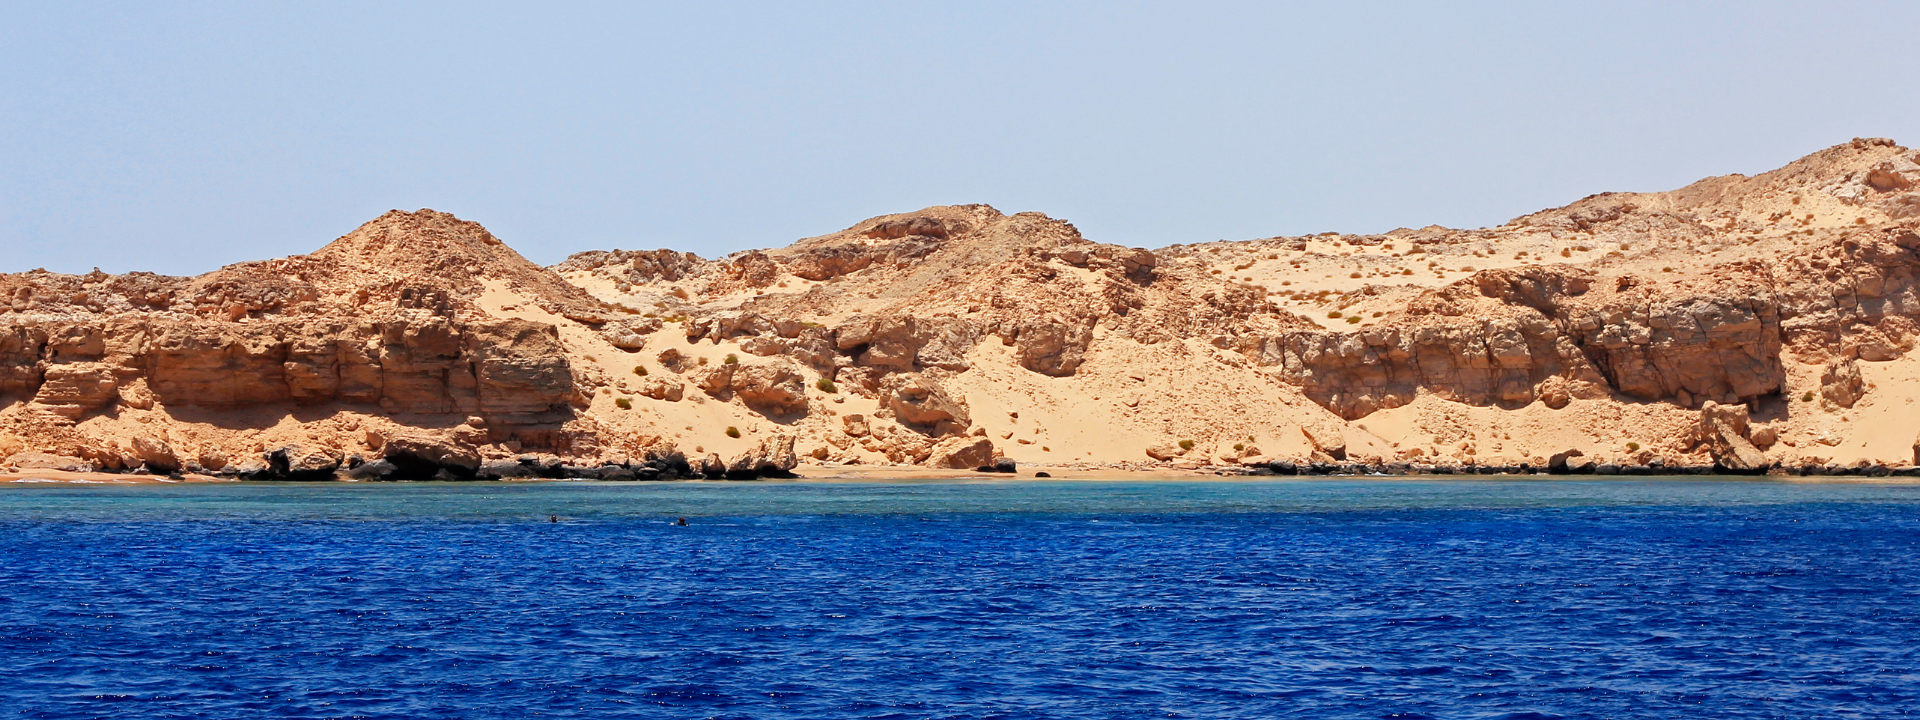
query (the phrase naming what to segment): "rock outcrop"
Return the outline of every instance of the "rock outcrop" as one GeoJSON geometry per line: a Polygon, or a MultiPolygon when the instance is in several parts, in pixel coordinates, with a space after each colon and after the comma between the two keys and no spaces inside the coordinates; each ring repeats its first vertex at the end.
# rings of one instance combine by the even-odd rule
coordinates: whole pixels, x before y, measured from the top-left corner
{"type": "Polygon", "coordinates": [[[901,424],[923,430],[934,435],[963,433],[970,424],[968,410],[964,403],[950,396],[936,379],[922,375],[892,377],[884,388],[885,408],[901,424]]]}
{"type": "Polygon", "coordinates": [[[380,458],[395,467],[396,471],[390,479],[466,479],[474,476],[481,464],[481,457],[475,448],[457,440],[435,434],[421,433],[409,433],[385,439],[380,458]]]}
{"type": "Polygon", "coordinates": [[[731,479],[750,479],[758,477],[791,477],[791,472],[798,464],[798,457],[795,452],[795,439],[790,435],[781,434],[763,439],[751,449],[742,453],[725,464],[725,476],[731,479]]]}
{"type": "Polygon", "coordinates": [[[1866,384],[1855,361],[1850,359],[1832,361],[1824,370],[1821,379],[1820,394],[1828,403],[1841,408],[1851,408],[1866,394],[1866,384]]]}
{"type": "Polygon", "coordinates": [[[1750,423],[1748,409],[1745,405],[1720,405],[1708,400],[1700,412],[1699,434],[1708,447],[1716,466],[1727,471],[1739,473],[1751,473],[1764,471],[1769,466],[1765,456],[1750,440],[1750,423]]]}
{"type": "Polygon", "coordinates": [[[552,329],[523,321],[465,321],[435,317],[359,322],[321,321],[268,321],[246,324],[136,317],[108,319],[92,323],[48,323],[0,317],[0,331],[16,340],[5,352],[7,362],[36,371],[23,377],[18,387],[23,393],[38,374],[31,401],[34,406],[69,419],[121,402],[120,388],[140,383],[153,400],[174,407],[236,408],[264,405],[322,405],[336,403],[375,405],[388,412],[419,414],[481,414],[508,426],[562,420],[574,380],[552,329]]]}
{"type": "MultiPolygon", "coordinates": [[[[252,472],[304,478],[330,477],[341,458],[323,461],[310,450],[291,454],[248,447],[255,420],[288,415],[316,420],[345,415],[387,418],[403,426],[446,427],[468,416],[481,419],[480,441],[529,446],[565,445],[573,437],[578,392],[571,359],[551,324],[493,316],[480,306],[490,287],[514,287],[539,297],[546,312],[601,323],[605,304],[517,255],[477,225],[429,211],[387,214],[311,255],[238,265],[193,278],[32,273],[0,276],[0,291],[16,300],[0,313],[0,403],[17,402],[16,411],[0,412],[0,433],[94,454],[100,466],[173,473],[186,469],[241,472],[227,462],[233,456],[252,472]],[[161,440],[137,424],[195,429],[188,452],[161,440]]],[[[351,427],[340,427],[328,442],[358,441],[351,427]]]]}
{"type": "Polygon", "coordinates": [[[996,457],[993,443],[986,438],[972,437],[952,437],[941,441],[932,448],[926,464],[931,467],[940,468],[972,469],[991,465],[996,457]]]}

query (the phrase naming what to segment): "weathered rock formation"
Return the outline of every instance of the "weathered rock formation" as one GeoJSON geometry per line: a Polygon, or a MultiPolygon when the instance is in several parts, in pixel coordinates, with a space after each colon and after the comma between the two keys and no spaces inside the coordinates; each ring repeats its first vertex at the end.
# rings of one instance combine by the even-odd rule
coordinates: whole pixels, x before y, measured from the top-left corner
{"type": "Polygon", "coordinates": [[[1764,470],[1768,464],[1764,455],[1749,438],[1751,430],[1748,409],[1745,405],[1720,405],[1709,400],[1700,411],[1699,438],[1706,444],[1717,467],[1734,472],[1752,472],[1764,470]]]}
{"type": "MultiPolygon", "coordinates": [[[[239,430],[275,413],[321,417],[342,411],[391,418],[405,425],[441,426],[469,416],[483,418],[485,441],[547,446],[564,439],[577,393],[570,362],[552,325],[488,316],[475,304],[490,282],[545,292],[552,310],[592,321],[605,305],[515,254],[476,225],[426,211],[388,214],[312,255],[231,267],[198,277],[27,274],[0,276],[0,286],[16,301],[0,312],[0,402],[17,402],[0,426],[42,442],[66,443],[102,457],[103,467],[142,467],[157,472],[224,469],[229,450],[211,442],[199,454],[209,463],[185,462],[153,436],[116,440],[126,413],[138,412],[145,422],[188,420],[239,430]]],[[[310,448],[300,453],[249,451],[271,470],[292,476],[317,477],[331,472],[310,448]]]]}

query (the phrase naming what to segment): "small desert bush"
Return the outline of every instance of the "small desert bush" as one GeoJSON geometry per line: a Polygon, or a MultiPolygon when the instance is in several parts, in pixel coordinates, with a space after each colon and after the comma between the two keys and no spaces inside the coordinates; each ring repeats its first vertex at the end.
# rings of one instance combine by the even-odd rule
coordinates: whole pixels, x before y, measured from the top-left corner
{"type": "Polygon", "coordinates": [[[1196,443],[1192,440],[1180,440],[1178,446],[1183,450],[1192,450],[1196,443]]]}
{"type": "Polygon", "coordinates": [[[1361,322],[1361,318],[1357,315],[1356,315],[1346,317],[1345,321],[1350,324],[1356,324],[1361,322]]]}
{"type": "Polygon", "coordinates": [[[820,390],[827,393],[837,393],[837,386],[831,379],[823,377],[817,380],[816,387],[820,390]]]}
{"type": "Polygon", "coordinates": [[[737,354],[731,354],[726,355],[723,361],[723,364],[728,365],[736,365],[740,363],[737,354]]]}
{"type": "Polygon", "coordinates": [[[1639,443],[1635,442],[1628,442],[1626,446],[1630,452],[1635,452],[1639,451],[1641,447],[1639,443]]]}
{"type": "Polygon", "coordinates": [[[625,410],[633,408],[630,399],[623,397],[615,399],[615,405],[621,409],[625,410]]]}
{"type": "Polygon", "coordinates": [[[648,375],[648,370],[643,366],[636,365],[633,369],[633,373],[637,376],[644,377],[648,375]]]}
{"type": "Polygon", "coordinates": [[[1343,315],[1342,311],[1331,311],[1326,315],[1330,319],[1340,319],[1343,315]]]}
{"type": "Polygon", "coordinates": [[[1810,391],[1803,393],[1801,400],[1803,402],[1814,402],[1814,394],[1810,391]]]}
{"type": "Polygon", "coordinates": [[[726,428],[725,433],[729,438],[741,438],[741,433],[737,427],[731,426],[726,428]]]}

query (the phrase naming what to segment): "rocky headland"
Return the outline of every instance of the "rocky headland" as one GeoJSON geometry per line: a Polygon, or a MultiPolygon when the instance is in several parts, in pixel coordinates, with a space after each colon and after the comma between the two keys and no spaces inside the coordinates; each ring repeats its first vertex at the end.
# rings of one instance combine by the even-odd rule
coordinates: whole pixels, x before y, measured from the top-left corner
{"type": "Polygon", "coordinates": [[[1092,242],[1065,220],[974,205],[936,207],[863,221],[837,233],[712,260],[670,250],[592,250],[547,269],[527,261],[477,224],[429,210],[387,213],[309,255],[235,265],[194,277],[26,272],[0,278],[0,472],[81,471],[293,479],[766,477],[812,466],[912,466],[1009,471],[1017,467],[1273,473],[1436,472],[1915,474],[1920,362],[1910,357],[1920,325],[1920,155],[1888,140],[1862,139],[1821,151],[1769,174],[1709,178],[1672,192],[1600,194],[1484,229],[1419,228],[1374,235],[1325,234],[1141,249],[1092,242]]]}

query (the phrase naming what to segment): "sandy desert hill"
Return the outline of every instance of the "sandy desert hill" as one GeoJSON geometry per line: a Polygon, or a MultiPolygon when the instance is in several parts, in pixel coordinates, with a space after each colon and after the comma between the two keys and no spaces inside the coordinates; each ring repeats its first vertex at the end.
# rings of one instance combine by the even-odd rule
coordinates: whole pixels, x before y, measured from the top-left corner
{"type": "Polygon", "coordinates": [[[1095,243],[1064,220],[973,205],[936,207],[863,221],[841,232],[711,260],[672,250],[583,252],[552,268],[534,266],[478,225],[428,210],[388,213],[310,255],[237,265],[197,276],[0,274],[0,456],[17,468],[222,472],[250,477],[754,476],[810,465],[990,466],[999,458],[1054,468],[1461,471],[1550,467],[1565,472],[1657,471],[1661,465],[1749,472],[1912,472],[1920,365],[1912,360],[1920,263],[1920,156],[1886,139],[1837,145],[1765,175],[1713,177],[1671,192],[1601,194],[1485,229],[1418,228],[1377,235],[1328,234],[1142,249],[1095,243]]]}

